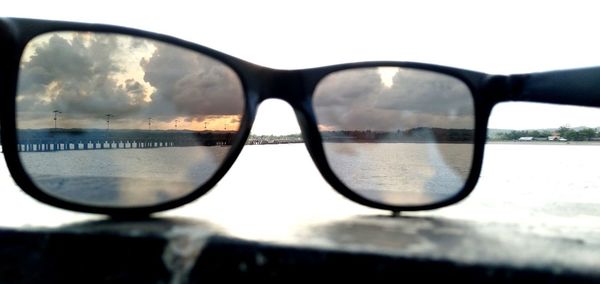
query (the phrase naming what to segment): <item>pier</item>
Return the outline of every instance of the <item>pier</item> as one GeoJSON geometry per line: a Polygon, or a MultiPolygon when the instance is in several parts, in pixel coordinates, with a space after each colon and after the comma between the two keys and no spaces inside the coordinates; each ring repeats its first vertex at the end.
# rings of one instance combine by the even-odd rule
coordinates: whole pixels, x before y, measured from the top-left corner
{"type": "Polygon", "coordinates": [[[152,131],[136,130],[113,130],[109,131],[103,130],[61,129],[37,129],[35,130],[19,130],[18,135],[17,150],[20,152],[38,152],[80,150],[121,149],[137,149],[171,147],[212,146],[222,146],[231,145],[233,141],[234,132],[207,132],[185,131],[166,131],[156,130],[152,131]]]}

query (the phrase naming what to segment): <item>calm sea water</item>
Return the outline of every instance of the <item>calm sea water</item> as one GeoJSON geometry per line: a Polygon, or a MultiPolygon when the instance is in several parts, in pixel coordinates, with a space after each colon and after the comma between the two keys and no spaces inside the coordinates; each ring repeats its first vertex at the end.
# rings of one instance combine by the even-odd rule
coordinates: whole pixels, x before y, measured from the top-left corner
{"type": "MultiPolygon", "coordinates": [[[[530,144],[488,144],[486,148],[481,176],[475,189],[465,200],[455,205],[436,210],[412,213],[416,215],[436,216],[493,222],[510,222],[529,226],[547,224],[555,230],[595,229],[600,232],[600,173],[597,168],[600,157],[600,145],[550,145],[530,144]]],[[[248,220],[270,220],[269,228],[278,229],[284,233],[287,225],[300,220],[316,220],[358,214],[377,214],[378,210],[372,210],[352,202],[337,194],[323,181],[302,144],[246,146],[232,168],[213,190],[189,206],[167,212],[179,216],[204,217],[225,225],[252,234],[256,224],[248,220]]],[[[226,147],[212,147],[217,153],[190,154],[191,148],[157,149],[171,151],[168,156],[171,162],[151,163],[138,160],[130,169],[136,169],[138,181],[146,179],[153,181],[162,180],[170,182],[194,172],[194,176],[203,176],[202,172],[210,174],[210,169],[202,168],[197,162],[203,157],[209,160],[222,155],[226,147]],[[174,161],[189,168],[182,173],[179,168],[173,168],[174,161]]],[[[40,223],[39,218],[53,215],[42,205],[21,194],[4,168],[2,182],[4,189],[1,201],[3,209],[12,212],[23,210],[31,214],[20,214],[21,222],[40,223]]],[[[98,160],[83,156],[103,154],[93,151],[72,151],[67,155],[83,155],[81,159],[72,165],[75,170],[69,173],[84,176],[92,168],[100,169],[111,176],[123,173],[104,157],[105,166],[98,167],[98,160]]],[[[51,169],[64,173],[65,169],[58,167],[58,159],[49,157],[47,161],[39,160],[39,171],[51,169]]],[[[140,155],[134,150],[114,150],[108,154],[129,160],[140,155]]],[[[6,214],[1,223],[9,224],[15,220],[6,214]]],[[[60,217],[43,218],[43,224],[49,224],[60,217]]]]}
{"type": "MultiPolygon", "coordinates": [[[[37,185],[48,193],[60,198],[86,204],[108,206],[131,206],[150,205],[179,198],[191,192],[211,178],[229,151],[229,147],[173,147],[145,149],[119,149],[19,153],[23,163],[37,185]]],[[[468,176],[471,164],[473,148],[471,144],[411,143],[326,143],[325,149],[329,163],[336,174],[346,186],[366,198],[387,204],[404,205],[428,205],[454,196],[461,190],[468,176]]],[[[260,151],[271,147],[254,148],[260,146],[253,146],[252,150],[260,151]]],[[[301,145],[287,147],[293,150],[301,145]]]]}
{"type": "Polygon", "coordinates": [[[331,168],[346,186],[366,198],[387,204],[402,205],[426,205],[438,202],[453,197],[462,189],[470,173],[473,154],[473,144],[415,143],[326,143],[324,149],[331,168]]]}
{"type": "Polygon", "coordinates": [[[560,218],[566,218],[576,223],[578,219],[570,217],[579,217],[579,221],[588,218],[592,218],[600,225],[600,171],[598,165],[600,158],[600,145],[590,144],[492,144],[486,146],[483,170],[480,177],[480,181],[472,195],[481,202],[481,206],[491,206],[495,208],[507,207],[502,211],[508,216],[515,214],[521,214],[525,217],[534,214],[551,215],[560,218]]]}
{"type": "Polygon", "coordinates": [[[20,155],[23,165],[39,188],[56,197],[86,204],[115,207],[152,205],[160,202],[172,200],[188,194],[212,177],[229,151],[229,147],[173,147],[138,149],[117,149],[41,152],[21,152],[20,155]]]}

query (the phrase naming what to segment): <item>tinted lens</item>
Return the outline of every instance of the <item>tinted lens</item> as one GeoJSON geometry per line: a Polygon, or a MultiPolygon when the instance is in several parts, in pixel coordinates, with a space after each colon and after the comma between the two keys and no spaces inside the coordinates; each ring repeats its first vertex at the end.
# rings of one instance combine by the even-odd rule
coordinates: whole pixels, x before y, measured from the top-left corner
{"type": "Polygon", "coordinates": [[[316,89],[313,103],[324,143],[323,147],[330,167],[336,175],[347,187],[366,199],[387,205],[404,206],[426,205],[436,203],[452,197],[461,191],[470,173],[474,150],[474,105],[470,89],[460,80],[443,74],[407,68],[390,67],[343,70],[330,74],[321,81],[316,89]]]}
{"type": "Polygon", "coordinates": [[[41,35],[31,40],[25,49],[21,60],[16,107],[18,149],[21,162],[35,184],[46,193],[63,200],[86,205],[114,207],[130,207],[155,205],[185,196],[210,179],[223,162],[238,130],[244,106],[243,88],[239,78],[233,70],[221,62],[197,52],[154,40],[122,35],[101,33],[57,32],[41,35]]]}

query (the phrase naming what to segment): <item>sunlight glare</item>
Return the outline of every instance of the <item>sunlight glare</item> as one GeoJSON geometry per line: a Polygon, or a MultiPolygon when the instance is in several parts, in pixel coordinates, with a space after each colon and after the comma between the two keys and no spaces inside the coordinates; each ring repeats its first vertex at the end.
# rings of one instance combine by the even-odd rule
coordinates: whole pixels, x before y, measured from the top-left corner
{"type": "Polygon", "coordinates": [[[385,86],[385,87],[389,88],[393,86],[393,80],[396,74],[398,73],[399,69],[396,67],[379,67],[378,70],[379,76],[380,74],[381,81],[385,86]]]}

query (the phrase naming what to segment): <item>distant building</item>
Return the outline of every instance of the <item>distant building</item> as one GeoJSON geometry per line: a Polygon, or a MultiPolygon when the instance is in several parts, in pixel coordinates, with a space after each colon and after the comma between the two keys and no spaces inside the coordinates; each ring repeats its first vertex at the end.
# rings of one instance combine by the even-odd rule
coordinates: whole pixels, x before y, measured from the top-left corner
{"type": "Polygon", "coordinates": [[[559,141],[564,142],[568,140],[565,138],[563,138],[558,135],[551,135],[553,136],[548,136],[548,140],[551,141],[559,141]]]}
{"type": "Polygon", "coordinates": [[[534,139],[534,137],[521,137],[517,140],[520,141],[533,141],[534,139]]]}

